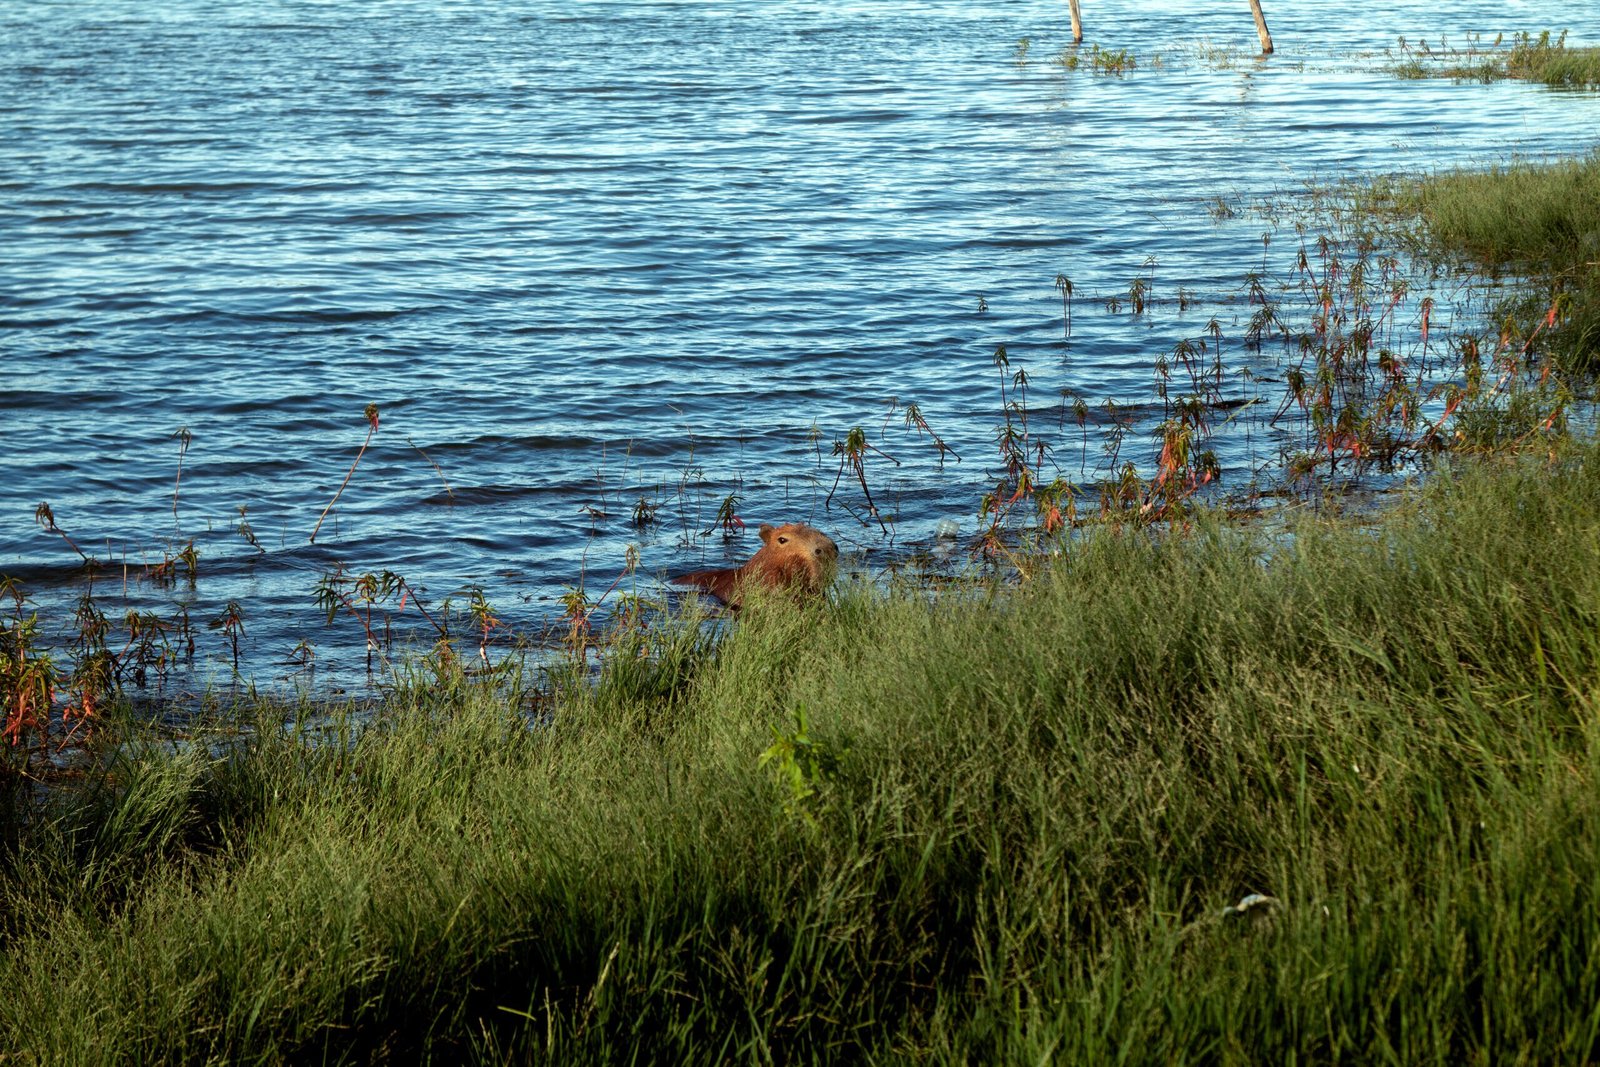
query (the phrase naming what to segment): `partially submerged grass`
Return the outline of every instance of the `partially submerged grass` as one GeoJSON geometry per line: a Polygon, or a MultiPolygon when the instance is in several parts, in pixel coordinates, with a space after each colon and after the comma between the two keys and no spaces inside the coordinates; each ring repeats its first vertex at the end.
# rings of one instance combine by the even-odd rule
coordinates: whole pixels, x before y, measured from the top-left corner
{"type": "Polygon", "coordinates": [[[1536,38],[1523,33],[1516,40],[1506,61],[1507,77],[1537,82],[1553,87],[1600,87],[1600,47],[1567,47],[1565,31],[1553,43],[1547,30],[1536,38]]]}
{"type": "Polygon", "coordinates": [[[1600,152],[1585,157],[1548,163],[1513,163],[1480,170],[1444,172],[1415,184],[1399,205],[1420,214],[1432,238],[1488,266],[1524,270],[1547,264],[1570,268],[1600,257],[1600,152]]]}
{"type": "Polygon", "coordinates": [[[337,717],[297,732],[266,712],[224,750],[125,752],[104,777],[51,795],[41,817],[9,820],[0,876],[0,1044],[22,1063],[447,1059],[583,1061],[1254,1061],[1296,1059],[1585,1062],[1600,1049],[1600,453],[1588,448],[1444,476],[1369,529],[1309,521],[1284,533],[1199,521],[1185,536],[1114,528],[1090,534],[1028,583],[968,594],[847,589],[827,608],[761,604],[719,643],[691,627],[612,658],[598,687],[577,691],[539,727],[462,677],[416,688],[369,721],[337,717]],[[1276,901],[1225,920],[1224,908],[1253,892],[1276,901]]]}
{"type": "Polygon", "coordinates": [[[1521,313],[1525,319],[1549,311],[1551,335],[1543,343],[1558,367],[1571,371],[1594,372],[1600,356],[1600,151],[1581,158],[1544,163],[1516,162],[1480,170],[1448,172],[1389,184],[1384,191],[1396,215],[1418,219],[1423,246],[1433,254],[1474,263],[1521,279],[1506,314],[1521,313]]]}
{"type": "Polygon", "coordinates": [[[1546,30],[1536,37],[1525,32],[1515,35],[1509,48],[1502,48],[1500,37],[1490,47],[1481,49],[1476,38],[1470,39],[1466,50],[1430,49],[1424,41],[1413,47],[1401,40],[1401,51],[1405,58],[1394,66],[1395,74],[1405,79],[1448,78],[1467,81],[1521,80],[1543,84],[1555,88],[1589,88],[1600,86],[1600,47],[1568,47],[1565,32],[1553,38],[1546,30]]]}

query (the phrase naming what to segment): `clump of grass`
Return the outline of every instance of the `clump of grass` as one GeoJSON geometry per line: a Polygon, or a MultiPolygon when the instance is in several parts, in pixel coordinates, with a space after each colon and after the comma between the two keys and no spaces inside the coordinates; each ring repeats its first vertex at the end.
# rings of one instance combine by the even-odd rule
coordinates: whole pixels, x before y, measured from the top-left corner
{"type": "Polygon", "coordinates": [[[1399,193],[1399,209],[1419,214],[1433,240],[1491,266],[1528,268],[1546,262],[1568,266],[1586,255],[1600,254],[1600,152],[1583,158],[1552,163],[1515,163],[1481,170],[1445,172],[1417,181],[1399,193]]]}
{"type": "Polygon", "coordinates": [[[887,1060],[1105,1062],[1113,1057],[1582,1062],[1600,1055],[1600,902],[1590,890],[1600,859],[1600,539],[1600,451],[1585,449],[1446,476],[1368,530],[1306,520],[1287,537],[1194,516],[1189,537],[1109,526],[1021,584],[932,599],[923,588],[844,592],[826,609],[772,603],[714,642],[695,620],[604,666],[600,684],[570,692],[536,728],[495,689],[460,671],[400,695],[370,719],[309,707],[246,707],[222,744],[140,752],[7,829],[0,858],[0,1042],[23,1062],[446,1059],[590,1061],[887,1060]]]}
{"type": "Polygon", "coordinates": [[[1600,86],[1600,47],[1567,47],[1565,30],[1552,42],[1550,31],[1545,31],[1534,37],[1526,32],[1517,34],[1505,63],[1506,77],[1538,82],[1554,87],[1587,87],[1600,86]]]}
{"type": "Polygon", "coordinates": [[[1103,49],[1097,44],[1092,46],[1087,53],[1076,47],[1065,48],[1057,57],[1057,63],[1067,70],[1076,70],[1085,65],[1094,73],[1119,77],[1138,66],[1137,56],[1125,49],[1103,49]]]}
{"type": "Polygon", "coordinates": [[[1468,81],[1524,80],[1558,88],[1586,88],[1600,86],[1600,47],[1568,47],[1565,30],[1553,38],[1548,30],[1535,36],[1525,32],[1514,34],[1509,48],[1502,48],[1504,37],[1497,37],[1490,47],[1483,49],[1477,36],[1470,36],[1466,49],[1453,50],[1443,41],[1437,49],[1430,48],[1425,40],[1412,45],[1403,38],[1399,42],[1402,59],[1392,68],[1397,76],[1406,79],[1445,78],[1468,81]]]}

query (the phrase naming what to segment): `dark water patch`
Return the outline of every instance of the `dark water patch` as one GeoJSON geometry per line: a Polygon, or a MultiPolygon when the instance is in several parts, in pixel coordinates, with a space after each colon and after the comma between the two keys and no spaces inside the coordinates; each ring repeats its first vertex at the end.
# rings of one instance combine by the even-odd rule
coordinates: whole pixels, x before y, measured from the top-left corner
{"type": "Polygon", "coordinates": [[[35,225],[51,225],[106,220],[115,217],[115,213],[108,211],[98,211],[96,212],[47,215],[40,216],[31,220],[35,225]]]}
{"type": "Polygon", "coordinates": [[[212,312],[222,318],[241,323],[329,324],[334,325],[353,323],[387,321],[427,310],[422,308],[382,308],[368,309],[329,307],[317,307],[255,312],[212,312]]]}
{"type": "MultiPolygon", "coordinates": [[[[192,460],[184,467],[192,484],[196,480],[209,479],[219,483],[234,483],[243,487],[253,481],[296,472],[302,469],[298,460],[269,455],[245,460],[224,460],[208,459],[192,460]]],[[[176,472],[176,444],[170,448],[176,472]]]]}
{"type": "Polygon", "coordinates": [[[25,330],[30,329],[49,329],[69,324],[72,320],[68,318],[39,317],[31,319],[16,319],[0,318],[0,330],[9,329],[25,330]]]}
{"type": "Polygon", "coordinates": [[[914,112],[884,110],[868,110],[866,111],[805,116],[796,116],[792,120],[803,125],[887,124],[918,117],[914,112]]]}
{"type": "Polygon", "coordinates": [[[467,507],[488,504],[499,504],[516,501],[526,497],[559,494],[563,490],[529,485],[490,485],[486,486],[460,486],[425,497],[418,502],[423,505],[430,506],[445,505],[467,507]]]}
{"type": "Polygon", "coordinates": [[[189,182],[128,182],[88,181],[69,184],[65,188],[76,193],[103,193],[113,197],[166,196],[226,198],[242,192],[254,192],[268,187],[257,181],[189,182]]]}

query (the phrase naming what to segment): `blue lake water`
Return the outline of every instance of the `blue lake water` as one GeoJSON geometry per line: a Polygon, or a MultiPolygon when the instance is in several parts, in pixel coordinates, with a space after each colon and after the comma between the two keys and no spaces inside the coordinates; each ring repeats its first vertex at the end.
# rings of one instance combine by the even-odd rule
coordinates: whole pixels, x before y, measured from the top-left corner
{"type": "MultiPolygon", "coordinates": [[[[87,587],[70,547],[33,520],[41,501],[87,553],[115,562],[92,586],[105,611],[187,611],[200,630],[191,686],[230,677],[227,641],[203,627],[231,600],[243,610],[242,672],[269,687],[299,641],[315,645],[323,684],[359,684],[365,643],[350,619],[327,626],[312,594],[329,567],[401,573],[429,602],[476,585],[513,629],[535,638],[559,618],[564,590],[606,590],[636,545],[642,567],[621,586],[655,594],[661,574],[744,559],[760,521],[806,520],[831,532],[854,568],[873,569],[949,530],[977,533],[977,502],[997,479],[998,344],[1027,372],[1054,469],[1076,482],[1094,479],[1100,430],[1041,416],[1066,390],[1093,403],[1149,404],[1154,360],[1217,319],[1232,355],[1248,315],[1245,276],[1289,269],[1293,250],[1247,211],[1222,219],[1209,206],[1298,193],[1311,180],[1576,153],[1597,143],[1600,98],[1521,85],[1397,80],[1384,48],[1571,27],[1574,7],[1547,0],[1400,1],[1349,19],[1307,0],[1264,0],[1278,52],[1260,60],[1248,5],[1084,0],[1088,44],[1130,51],[1138,65],[1118,77],[1056,62],[1071,39],[1063,0],[974,5],[960,0],[590,0],[199,3],[13,2],[0,8],[0,411],[8,453],[0,486],[0,572],[19,578],[53,634],[87,587]],[[886,534],[847,477],[827,503],[838,467],[830,444],[859,425],[882,451],[867,460],[886,534]],[[200,555],[198,581],[165,588],[138,575],[191,537],[200,555]],[[382,424],[314,545],[307,540],[366,437],[366,404],[379,404],[382,424]],[[1102,303],[1143,276],[1157,304],[1138,319],[1102,303]],[[730,541],[704,534],[729,493],[751,531],[730,541]],[[911,401],[961,459],[945,459],[903,419],[911,401]],[[1066,341],[1058,274],[1074,283],[1073,335],[1066,341]],[[651,527],[630,521],[639,499],[659,510],[651,527]],[[242,507],[262,550],[237,533],[242,507]],[[192,434],[177,484],[180,427],[192,434]]],[[[1245,480],[1273,442],[1222,429],[1215,443],[1227,479],[1245,480]]],[[[1144,426],[1124,446],[1143,465],[1154,455],[1144,426]]]]}

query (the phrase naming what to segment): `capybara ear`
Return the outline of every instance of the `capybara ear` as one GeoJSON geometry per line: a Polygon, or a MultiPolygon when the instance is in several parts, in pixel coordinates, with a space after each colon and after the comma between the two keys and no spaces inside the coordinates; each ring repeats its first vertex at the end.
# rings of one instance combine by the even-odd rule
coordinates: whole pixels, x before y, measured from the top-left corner
{"type": "Polygon", "coordinates": [[[759,528],[759,536],[763,544],[769,544],[775,532],[774,527],[769,524],[763,523],[759,528]]]}

